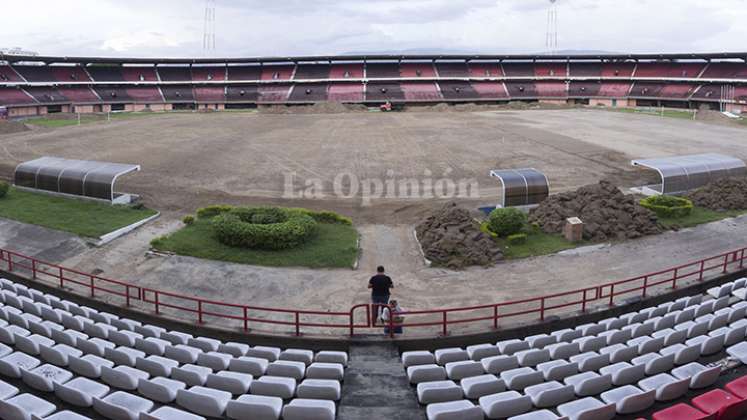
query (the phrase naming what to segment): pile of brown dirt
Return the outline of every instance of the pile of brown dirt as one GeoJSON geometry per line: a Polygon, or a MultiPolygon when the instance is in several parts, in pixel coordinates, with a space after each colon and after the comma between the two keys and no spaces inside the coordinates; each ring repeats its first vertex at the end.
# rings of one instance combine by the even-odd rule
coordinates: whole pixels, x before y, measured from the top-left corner
{"type": "Polygon", "coordinates": [[[496,243],[486,234],[480,231],[479,225],[474,219],[470,211],[452,202],[445,205],[416,226],[416,232],[426,258],[432,261],[434,265],[443,266],[456,269],[474,265],[490,265],[502,259],[502,252],[496,243]]]}
{"type": "Polygon", "coordinates": [[[624,195],[617,187],[606,181],[602,181],[597,184],[586,185],[574,191],[566,192],[550,196],[537,207],[530,212],[529,219],[530,223],[537,223],[545,233],[561,233],[568,217],[579,217],[584,223],[583,239],[597,241],[630,239],[662,232],[655,214],[651,211],[639,205],[635,197],[630,195],[624,195]]]}
{"type": "Polygon", "coordinates": [[[298,105],[294,106],[278,105],[259,106],[259,110],[261,113],[272,114],[333,114],[338,113],[361,112],[367,111],[367,106],[360,104],[345,104],[337,102],[321,102],[310,105],[298,105]]]}
{"type": "Polygon", "coordinates": [[[707,208],[715,211],[736,210],[740,210],[747,209],[747,177],[736,177],[734,178],[721,179],[710,183],[688,194],[687,198],[691,200],[695,206],[707,208]]]}
{"type": "Polygon", "coordinates": [[[0,135],[5,134],[17,133],[18,132],[28,131],[29,129],[23,122],[8,121],[0,119],[0,135]]]}
{"type": "Polygon", "coordinates": [[[475,112],[490,111],[552,109],[567,109],[574,108],[574,105],[566,105],[547,103],[530,103],[518,101],[502,104],[478,103],[459,103],[453,104],[443,103],[439,103],[435,105],[409,105],[405,107],[405,111],[410,112],[475,112]]]}

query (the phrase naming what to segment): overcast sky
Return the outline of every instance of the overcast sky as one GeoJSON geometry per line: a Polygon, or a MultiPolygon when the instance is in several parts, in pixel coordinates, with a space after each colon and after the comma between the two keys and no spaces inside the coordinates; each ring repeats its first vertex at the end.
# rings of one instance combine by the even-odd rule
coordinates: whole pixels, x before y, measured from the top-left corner
{"type": "MultiPolygon", "coordinates": [[[[544,51],[548,0],[216,0],[216,50],[205,53],[202,48],[205,0],[3,0],[0,28],[0,48],[19,47],[46,55],[92,55],[137,57],[240,56],[276,56],[408,51],[419,50],[431,52],[534,53],[544,51]]],[[[747,0],[557,0],[559,50],[585,50],[619,52],[714,52],[747,50],[747,0]]]]}

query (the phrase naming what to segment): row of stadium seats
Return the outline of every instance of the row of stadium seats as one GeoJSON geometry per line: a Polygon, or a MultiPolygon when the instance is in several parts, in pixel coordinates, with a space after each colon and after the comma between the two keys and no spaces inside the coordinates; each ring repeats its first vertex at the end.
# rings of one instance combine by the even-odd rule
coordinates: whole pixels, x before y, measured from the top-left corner
{"type": "MultiPolygon", "coordinates": [[[[519,98],[535,99],[548,98],[644,98],[720,100],[722,85],[671,84],[648,82],[625,83],[605,82],[492,82],[440,81],[436,82],[371,82],[365,85],[356,83],[301,83],[293,85],[253,85],[193,87],[189,85],[138,86],[50,87],[0,87],[0,105],[8,105],[106,102],[110,103],[215,102],[305,102],[336,101],[349,102],[394,100],[399,101],[480,100],[519,98]]],[[[734,100],[747,101],[747,86],[737,86],[734,91],[734,100]]]]}
{"type": "Polygon", "coordinates": [[[611,419],[617,415],[635,414],[649,409],[656,402],[675,401],[690,390],[708,388],[718,381],[722,366],[717,363],[704,365],[698,361],[704,356],[717,355],[725,349],[730,359],[747,364],[747,278],[743,278],[708,290],[706,294],[687,297],[596,322],[519,339],[472,345],[465,348],[443,348],[433,351],[407,351],[402,353],[401,361],[410,383],[416,386],[418,402],[426,407],[428,420],[501,418],[522,419],[611,419]]]}
{"type": "Polygon", "coordinates": [[[747,79],[747,65],[738,63],[633,63],[629,62],[593,63],[579,62],[565,63],[543,62],[528,63],[446,62],[381,62],[377,63],[315,64],[241,65],[217,66],[141,66],[94,65],[88,66],[0,65],[0,82],[53,82],[60,83],[93,81],[100,82],[127,82],[150,81],[185,82],[214,81],[295,80],[357,79],[436,77],[474,78],[487,77],[579,77],[628,78],[632,77],[649,78],[722,78],[747,79]]]}
{"type": "Polygon", "coordinates": [[[91,408],[105,418],[126,419],[197,419],[226,417],[232,419],[308,419],[333,420],[336,416],[336,403],[341,397],[341,388],[348,357],[346,352],[293,349],[228,342],[166,329],[86,307],[5,279],[0,279],[0,416],[3,420],[36,418],[67,419],[86,419],[77,410],[83,412],[91,408]],[[67,405],[64,412],[45,395],[53,395],[67,405]],[[34,391],[22,395],[14,382],[34,391]]]}

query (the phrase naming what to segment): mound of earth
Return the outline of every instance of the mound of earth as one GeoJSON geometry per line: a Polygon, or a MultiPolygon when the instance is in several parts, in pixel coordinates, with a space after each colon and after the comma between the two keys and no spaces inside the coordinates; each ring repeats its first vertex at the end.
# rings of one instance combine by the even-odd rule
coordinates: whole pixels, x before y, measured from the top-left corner
{"type": "Polygon", "coordinates": [[[5,134],[17,133],[18,132],[28,131],[29,129],[23,122],[8,121],[0,119],[0,135],[5,134]]]}
{"type": "Polygon", "coordinates": [[[715,211],[736,210],[740,210],[747,209],[747,177],[740,177],[738,178],[727,178],[712,182],[688,194],[687,197],[692,201],[695,206],[707,208],[715,211]]]}
{"type": "Polygon", "coordinates": [[[416,232],[425,256],[435,265],[458,269],[473,265],[490,265],[502,259],[502,252],[496,243],[486,234],[480,231],[479,225],[475,220],[469,210],[458,206],[453,202],[445,205],[416,226],[416,232]]]}
{"type": "Polygon", "coordinates": [[[320,102],[310,105],[289,106],[281,105],[276,105],[262,106],[259,108],[260,112],[270,114],[329,114],[367,111],[367,106],[360,104],[345,104],[337,102],[320,102]]]}
{"type": "Polygon", "coordinates": [[[619,189],[609,182],[603,180],[597,184],[587,185],[573,191],[552,195],[530,212],[529,219],[530,223],[537,223],[545,233],[561,233],[568,217],[579,217],[584,223],[583,239],[597,241],[630,239],[653,234],[661,233],[662,229],[658,224],[657,216],[651,211],[639,205],[635,197],[623,194],[619,189]]]}

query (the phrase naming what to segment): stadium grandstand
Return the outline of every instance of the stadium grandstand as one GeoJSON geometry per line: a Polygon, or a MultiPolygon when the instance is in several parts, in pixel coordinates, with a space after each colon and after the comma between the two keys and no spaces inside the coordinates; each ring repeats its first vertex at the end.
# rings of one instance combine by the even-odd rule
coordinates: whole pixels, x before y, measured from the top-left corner
{"type": "Polygon", "coordinates": [[[300,105],[328,101],[377,105],[386,102],[409,104],[458,103],[468,102],[499,103],[515,101],[615,106],[656,106],[719,109],[738,113],[747,110],[747,53],[690,54],[562,55],[399,55],[239,58],[146,59],[132,58],[58,57],[8,54],[0,54],[0,106],[6,107],[10,117],[30,116],[58,112],[76,112],[81,113],[119,111],[246,108],[266,104],[300,105]]]}

